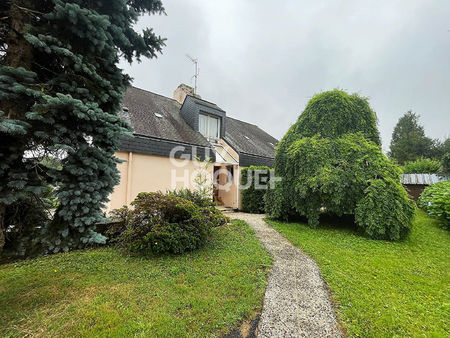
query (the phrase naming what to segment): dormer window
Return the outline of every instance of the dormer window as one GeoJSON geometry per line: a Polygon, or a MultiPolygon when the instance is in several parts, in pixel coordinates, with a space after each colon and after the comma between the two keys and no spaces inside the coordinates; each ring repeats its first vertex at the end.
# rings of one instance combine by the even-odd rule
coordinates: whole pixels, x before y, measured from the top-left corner
{"type": "Polygon", "coordinates": [[[208,139],[211,140],[215,140],[220,138],[220,119],[216,117],[213,117],[213,116],[200,113],[199,116],[199,129],[200,133],[208,139]]]}

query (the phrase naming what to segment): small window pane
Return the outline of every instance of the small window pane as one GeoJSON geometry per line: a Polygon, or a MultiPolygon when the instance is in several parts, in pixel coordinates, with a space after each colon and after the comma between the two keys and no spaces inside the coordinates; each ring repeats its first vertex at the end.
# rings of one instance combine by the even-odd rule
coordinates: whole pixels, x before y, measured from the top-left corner
{"type": "Polygon", "coordinates": [[[209,117],[209,135],[207,136],[211,137],[218,138],[218,129],[219,131],[218,125],[219,121],[217,118],[209,117]]]}
{"type": "Polygon", "coordinates": [[[199,130],[202,135],[207,136],[207,116],[199,114],[199,130]]]}

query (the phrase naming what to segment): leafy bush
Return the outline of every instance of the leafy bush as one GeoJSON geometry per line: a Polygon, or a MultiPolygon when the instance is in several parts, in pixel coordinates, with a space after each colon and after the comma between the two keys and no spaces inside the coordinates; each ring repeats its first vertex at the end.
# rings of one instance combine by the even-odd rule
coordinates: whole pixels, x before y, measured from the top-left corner
{"type": "Polygon", "coordinates": [[[108,238],[108,243],[113,243],[117,242],[119,236],[127,229],[127,225],[130,223],[132,214],[131,210],[126,206],[116,209],[112,210],[109,215],[109,219],[104,228],[95,230],[108,238]]]}
{"type": "Polygon", "coordinates": [[[421,158],[414,161],[406,162],[402,167],[403,173],[407,174],[414,173],[430,173],[428,174],[436,173],[438,172],[441,165],[439,161],[426,158],[421,158]]]}
{"type": "Polygon", "coordinates": [[[450,223],[450,181],[443,181],[432,185],[427,187],[422,193],[419,199],[418,203],[420,208],[424,209],[429,215],[442,221],[445,227],[449,229],[450,223]]]}
{"type": "Polygon", "coordinates": [[[376,123],[375,115],[368,105],[367,100],[356,95],[349,95],[343,92],[335,90],[317,95],[308,104],[304,112],[279,143],[275,159],[275,175],[282,178],[281,182],[276,182],[274,190],[269,190],[266,195],[266,210],[271,217],[284,219],[295,216],[307,216],[310,227],[316,227],[319,223],[319,216],[324,212],[341,216],[345,214],[359,214],[355,219],[358,227],[373,238],[381,238],[396,240],[405,235],[411,226],[413,217],[411,213],[412,204],[400,182],[400,169],[385,157],[381,149],[376,123]],[[375,214],[366,206],[376,202],[387,204],[398,205],[399,210],[393,211],[388,208],[377,207],[377,218],[380,222],[375,226],[375,214]],[[388,189],[376,197],[374,190],[388,189]],[[384,183],[373,183],[379,180],[384,183]]]}
{"type": "Polygon", "coordinates": [[[204,244],[212,227],[217,225],[218,211],[213,207],[199,207],[192,202],[174,195],[158,192],[156,193],[140,193],[132,203],[133,209],[122,208],[113,212],[112,216],[118,217],[120,221],[114,227],[111,232],[117,234],[117,243],[133,252],[142,254],[159,253],[181,253],[199,248],[204,244]],[[210,208],[214,208],[214,213],[205,212],[210,208]]]}
{"type": "Polygon", "coordinates": [[[172,191],[167,194],[185,199],[192,202],[201,208],[203,213],[212,227],[216,227],[224,225],[229,222],[229,218],[224,215],[221,211],[215,208],[215,202],[209,197],[209,193],[205,195],[202,191],[196,190],[192,190],[185,188],[181,189],[172,191]]]}
{"type": "Polygon", "coordinates": [[[203,193],[197,190],[191,190],[186,188],[182,188],[182,189],[171,191],[167,193],[175,196],[183,198],[192,202],[198,206],[202,207],[215,206],[215,204],[210,196],[206,195],[203,193]]]}
{"type": "Polygon", "coordinates": [[[249,185],[248,188],[242,190],[241,198],[243,211],[253,213],[264,213],[265,207],[264,196],[267,190],[265,189],[257,189],[255,177],[258,177],[258,184],[263,186],[267,184],[270,174],[270,168],[266,166],[252,166],[241,169],[241,184],[245,186],[249,185]],[[249,177],[252,178],[250,182],[248,181],[249,177]]]}
{"type": "Polygon", "coordinates": [[[216,207],[212,206],[208,206],[210,207],[205,207],[201,208],[203,214],[206,220],[210,225],[212,227],[217,227],[225,225],[230,222],[230,218],[226,216],[219,210],[216,207]]]}
{"type": "Polygon", "coordinates": [[[404,237],[409,231],[411,227],[410,220],[414,217],[415,211],[414,203],[408,199],[406,191],[396,182],[389,179],[384,180],[376,179],[371,181],[369,185],[364,192],[364,197],[358,201],[355,211],[355,217],[356,223],[370,238],[397,240],[404,237]]]}

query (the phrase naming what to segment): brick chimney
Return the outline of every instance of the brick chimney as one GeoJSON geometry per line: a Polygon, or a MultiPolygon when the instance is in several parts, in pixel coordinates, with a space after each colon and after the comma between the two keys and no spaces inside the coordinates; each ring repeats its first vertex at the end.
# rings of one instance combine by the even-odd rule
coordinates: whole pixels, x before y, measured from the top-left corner
{"type": "Polygon", "coordinates": [[[184,84],[180,84],[174,92],[173,97],[173,98],[181,104],[183,104],[184,101],[186,96],[189,95],[194,95],[194,90],[193,88],[189,86],[184,84]]]}

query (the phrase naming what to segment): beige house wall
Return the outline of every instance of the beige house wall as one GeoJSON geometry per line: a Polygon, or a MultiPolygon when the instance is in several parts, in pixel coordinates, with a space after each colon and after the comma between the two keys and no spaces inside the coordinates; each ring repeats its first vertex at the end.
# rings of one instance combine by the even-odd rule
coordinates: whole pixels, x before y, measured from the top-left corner
{"type": "Polygon", "coordinates": [[[200,174],[204,176],[208,181],[211,186],[212,184],[213,165],[206,167],[206,163],[202,162],[187,160],[180,160],[162,156],[151,155],[127,152],[116,152],[116,157],[127,162],[118,164],[118,168],[120,172],[120,183],[114,188],[114,192],[110,196],[110,201],[107,205],[107,212],[131,203],[140,192],[151,192],[171,190],[185,188],[192,189],[196,186],[194,180],[200,174]]]}
{"type": "MultiPolygon", "coordinates": [[[[118,169],[120,173],[120,183],[114,188],[114,192],[109,196],[110,200],[107,204],[107,212],[131,203],[140,192],[151,192],[172,190],[184,188],[195,189],[196,185],[194,181],[196,177],[199,173],[206,177],[212,187],[214,168],[220,167],[222,169],[217,178],[217,182],[222,186],[218,193],[219,199],[225,206],[235,208],[241,208],[241,197],[238,188],[240,181],[240,173],[242,168],[238,165],[234,164],[234,171],[233,181],[229,183],[226,170],[228,164],[218,163],[212,163],[207,166],[206,162],[176,159],[163,156],[152,155],[119,151],[114,155],[125,162],[118,164],[118,169]]],[[[220,144],[239,162],[239,156],[224,140],[219,140],[220,144]]]]}
{"type": "Polygon", "coordinates": [[[118,164],[117,165],[120,175],[120,180],[119,184],[114,187],[114,191],[109,197],[110,201],[106,205],[107,212],[111,211],[111,210],[119,208],[127,204],[127,187],[128,173],[129,163],[128,165],[129,153],[127,152],[116,152],[115,155],[119,160],[126,161],[118,164]]]}

